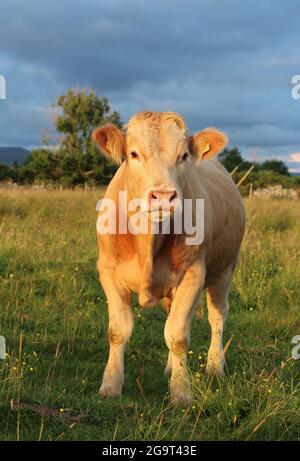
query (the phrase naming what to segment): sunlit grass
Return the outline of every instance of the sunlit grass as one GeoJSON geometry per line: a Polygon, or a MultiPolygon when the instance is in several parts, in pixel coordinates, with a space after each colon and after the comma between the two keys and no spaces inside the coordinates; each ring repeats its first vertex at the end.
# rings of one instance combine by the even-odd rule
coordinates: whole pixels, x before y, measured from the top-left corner
{"type": "Polygon", "coordinates": [[[83,440],[111,439],[204,440],[224,439],[237,440],[275,440],[300,439],[300,361],[291,359],[292,337],[300,333],[299,251],[300,245],[300,203],[296,201],[254,199],[247,202],[247,230],[240,261],[230,295],[231,307],[225,331],[225,343],[233,335],[227,354],[227,372],[224,378],[212,381],[204,372],[210,335],[205,306],[198,311],[193,326],[189,363],[195,400],[191,408],[184,410],[169,407],[168,384],[163,372],[167,356],[163,333],[165,315],[162,309],[142,310],[134,302],[135,330],[126,353],[126,377],[123,397],[110,401],[99,400],[97,393],[107,356],[107,304],[96,272],[97,246],[95,234],[96,204],[103,192],[45,191],[12,192],[0,194],[0,332],[7,340],[7,358],[0,362],[0,439],[83,440]],[[43,408],[54,409],[58,412],[47,416],[43,408]]]}

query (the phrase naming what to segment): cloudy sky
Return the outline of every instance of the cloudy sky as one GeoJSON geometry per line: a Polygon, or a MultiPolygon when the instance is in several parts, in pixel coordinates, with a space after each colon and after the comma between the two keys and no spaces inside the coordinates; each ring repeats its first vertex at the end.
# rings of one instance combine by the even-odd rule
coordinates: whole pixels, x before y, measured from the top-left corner
{"type": "Polygon", "coordinates": [[[72,87],[94,88],[98,94],[109,97],[112,108],[119,111],[124,122],[136,111],[144,109],[177,111],[184,116],[191,131],[198,130],[207,126],[216,126],[228,134],[231,145],[239,145],[245,157],[261,161],[266,158],[278,158],[287,162],[292,171],[300,171],[300,100],[291,98],[292,76],[300,74],[300,0],[153,0],[149,1],[139,0],[1,0],[0,27],[0,73],[6,77],[7,100],[0,100],[0,146],[40,146],[43,133],[55,134],[53,127],[54,110],[51,106],[56,97],[72,87]]]}

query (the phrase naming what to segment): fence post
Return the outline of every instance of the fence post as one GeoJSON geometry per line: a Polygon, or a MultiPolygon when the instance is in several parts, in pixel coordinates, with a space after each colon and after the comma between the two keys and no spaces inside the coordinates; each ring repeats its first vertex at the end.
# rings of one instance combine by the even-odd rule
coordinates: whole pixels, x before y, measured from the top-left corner
{"type": "Polygon", "coordinates": [[[249,198],[252,198],[253,196],[253,184],[251,181],[250,185],[249,194],[249,198]]]}

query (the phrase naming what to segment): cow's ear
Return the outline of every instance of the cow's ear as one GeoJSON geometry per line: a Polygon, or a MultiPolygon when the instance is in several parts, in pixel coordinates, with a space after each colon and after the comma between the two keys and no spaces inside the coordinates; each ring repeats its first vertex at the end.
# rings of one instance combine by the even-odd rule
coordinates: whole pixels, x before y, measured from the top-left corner
{"type": "Polygon", "coordinates": [[[121,164],[125,154],[125,136],[115,125],[109,124],[98,128],[92,133],[92,138],[98,145],[101,151],[107,156],[113,160],[118,164],[121,164]]]}
{"type": "Polygon", "coordinates": [[[226,135],[222,132],[214,128],[207,128],[202,131],[197,133],[190,137],[189,146],[192,153],[199,158],[207,159],[211,158],[223,150],[223,148],[228,144],[228,139],[226,135]]]}

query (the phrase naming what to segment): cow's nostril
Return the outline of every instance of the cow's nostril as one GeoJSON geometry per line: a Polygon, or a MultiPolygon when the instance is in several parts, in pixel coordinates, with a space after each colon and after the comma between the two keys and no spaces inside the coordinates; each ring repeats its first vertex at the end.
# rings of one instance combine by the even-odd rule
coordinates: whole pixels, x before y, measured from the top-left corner
{"type": "Polygon", "coordinates": [[[175,190],[174,192],[171,196],[169,200],[170,202],[176,199],[177,197],[177,193],[175,190]]]}
{"type": "Polygon", "coordinates": [[[165,201],[170,203],[174,201],[178,196],[177,191],[173,191],[167,192],[169,191],[164,191],[154,190],[156,191],[151,191],[149,194],[149,202],[154,201],[158,203],[165,201]]]}

